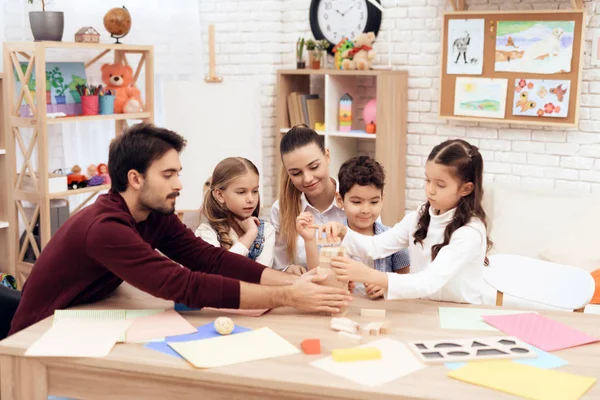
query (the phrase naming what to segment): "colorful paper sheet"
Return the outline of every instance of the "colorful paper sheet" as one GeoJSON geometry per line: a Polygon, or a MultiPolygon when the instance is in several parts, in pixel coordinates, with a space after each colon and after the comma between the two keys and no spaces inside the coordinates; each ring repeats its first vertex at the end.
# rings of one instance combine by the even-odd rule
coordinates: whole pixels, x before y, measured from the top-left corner
{"type": "MultiPolygon", "coordinates": [[[[54,314],[53,324],[66,319],[87,320],[131,320],[145,316],[158,314],[164,312],[164,309],[130,309],[132,310],[122,309],[96,310],[90,310],[71,309],[67,310],[56,310],[54,314]]],[[[119,338],[118,342],[125,342],[125,333],[119,338]]]]}
{"type": "MultiPolygon", "coordinates": [[[[544,369],[552,369],[556,368],[561,367],[568,364],[568,362],[557,356],[550,353],[544,351],[533,346],[529,345],[532,351],[534,351],[539,357],[526,359],[512,360],[512,361],[519,364],[528,365],[544,369]]],[[[468,363],[464,362],[456,362],[454,363],[446,363],[445,366],[452,370],[465,366],[468,363]]],[[[485,361],[472,361],[475,362],[487,362],[485,361]]]]}
{"type": "Polygon", "coordinates": [[[403,343],[387,338],[374,341],[358,347],[376,347],[381,351],[382,359],[345,363],[335,362],[331,356],[312,362],[311,365],[328,372],[362,385],[372,387],[377,387],[419,370],[425,368],[425,364],[421,363],[411,350],[403,343]]]}
{"type": "Polygon", "coordinates": [[[211,368],[288,355],[296,354],[301,351],[267,327],[238,334],[185,342],[168,343],[168,345],[189,362],[197,368],[211,368]]]}
{"type": "MultiPolygon", "coordinates": [[[[167,337],[163,342],[149,343],[144,346],[144,347],[161,352],[174,357],[183,358],[168,345],[168,342],[184,342],[210,338],[214,337],[218,337],[222,336],[214,329],[214,325],[212,322],[205,325],[198,327],[196,333],[167,337]]],[[[231,335],[250,331],[250,329],[236,325],[231,335]]]]}
{"type": "Polygon", "coordinates": [[[529,399],[558,400],[575,400],[581,398],[597,380],[593,377],[580,376],[554,370],[542,369],[527,365],[518,364],[511,361],[498,360],[484,362],[470,363],[465,366],[448,373],[450,377],[463,381],[529,399]]]}
{"type": "Polygon", "coordinates": [[[553,351],[596,342],[600,340],[597,338],[572,328],[568,326],[543,316],[533,313],[526,313],[524,314],[485,316],[483,317],[486,322],[505,333],[518,338],[545,351],[553,351]]]}
{"type": "Polygon", "coordinates": [[[440,328],[445,329],[474,330],[489,331],[498,332],[498,330],[484,321],[482,315],[509,315],[514,314],[529,313],[530,311],[519,310],[497,309],[468,308],[448,307],[439,307],[440,328]]]}
{"type": "Polygon", "coordinates": [[[173,336],[192,333],[196,332],[196,328],[192,325],[174,310],[168,310],[158,314],[141,317],[134,319],[132,325],[126,332],[126,342],[140,342],[169,336],[173,336]]]}
{"type": "Polygon", "coordinates": [[[25,351],[25,356],[48,357],[104,357],[108,355],[119,338],[123,335],[127,328],[131,325],[132,321],[120,320],[88,320],[66,319],[56,323],[25,351]]]}
{"type": "MultiPolygon", "coordinates": [[[[235,309],[217,308],[205,307],[204,310],[220,311],[221,312],[237,315],[240,315],[254,317],[259,317],[271,309],[235,309]]],[[[200,310],[200,308],[192,308],[188,307],[181,303],[175,303],[174,307],[175,311],[193,311],[200,310]]]]}

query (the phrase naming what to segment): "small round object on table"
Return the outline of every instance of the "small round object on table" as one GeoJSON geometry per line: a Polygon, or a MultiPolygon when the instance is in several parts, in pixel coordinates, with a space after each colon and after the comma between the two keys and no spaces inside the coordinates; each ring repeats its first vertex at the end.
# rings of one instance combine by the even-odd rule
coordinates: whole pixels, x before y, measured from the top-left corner
{"type": "Polygon", "coordinates": [[[221,335],[228,335],[233,331],[235,326],[231,318],[225,317],[218,317],[214,322],[214,327],[217,332],[221,335]]]}

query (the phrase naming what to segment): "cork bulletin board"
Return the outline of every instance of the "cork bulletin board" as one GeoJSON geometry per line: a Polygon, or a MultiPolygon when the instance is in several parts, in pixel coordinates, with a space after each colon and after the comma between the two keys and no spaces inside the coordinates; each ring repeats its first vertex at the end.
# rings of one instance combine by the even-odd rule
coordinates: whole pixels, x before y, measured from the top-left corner
{"type": "Polygon", "coordinates": [[[508,11],[463,11],[446,13],[443,18],[439,117],[443,119],[516,123],[521,124],[570,127],[578,127],[578,120],[582,67],[584,28],[584,10],[561,10],[539,11],[508,11]],[[505,98],[498,95],[505,90],[505,98]]]}

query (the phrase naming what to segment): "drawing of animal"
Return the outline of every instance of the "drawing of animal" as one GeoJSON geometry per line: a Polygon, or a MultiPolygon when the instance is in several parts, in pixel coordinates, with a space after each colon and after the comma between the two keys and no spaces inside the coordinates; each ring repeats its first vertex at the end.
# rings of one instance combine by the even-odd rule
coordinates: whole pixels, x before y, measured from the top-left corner
{"type": "Polygon", "coordinates": [[[564,96],[567,92],[568,88],[562,88],[562,84],[559,84],[557,87],[553,88],[550,89],[550,93],[556,95],[559,102],[562,102],[564,98],[564,96]]]}
{"type": "Polygon", "coordinates": [[[467,60],[466,55],[471,39],[467,30],[464,37],[457,38],[453,43],[453,51],[457,51],[458,53],[455,63],[456,64],[459,60],[462,54],[464,61],[464,63],[467,64],[467,60]]]}
{"type": "Polygon", "coordinates": [[[528,97],[528,93],[529,92],[525,91],[520,94],[520,98],[517,102],[515,106],[520,107],[520,112],[525,112],[536,107],[536,103],[532,101],[529,101],[528,97]]]}
{"type": "Polygon", "coordinates": [[[540,98],[544,98],[547,94],[548,93],[547,89],[543,86],[542,86],[537,93],[540,98]]]}
{"type": "Polygon", "coordinates": [[[561,28],[558,27],[553,29],[551,35],[531,45],[525,52],[522,61],[531,63],[534,60],[538,59],[542,60],[548,57],[558,55],[561,49],[560,41],[565,31],[561,28]]]}
{"type": "Polygon", "coordinates": [[[471,58],[470,61],[471,64],[478,64],[479,60],[476,58],[471,58]]]}

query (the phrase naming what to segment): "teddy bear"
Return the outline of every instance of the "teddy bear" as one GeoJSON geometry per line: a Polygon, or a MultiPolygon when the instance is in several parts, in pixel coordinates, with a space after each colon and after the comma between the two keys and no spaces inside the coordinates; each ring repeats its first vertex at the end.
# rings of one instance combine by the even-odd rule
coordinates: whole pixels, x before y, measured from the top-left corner
{"type": "Polygon", "coordinates": [[[130,66],[116,63],[118,64],[105,64],[101,66],[102,80],[106,86],[105,89],[113,91],[115,95],[114,110],[115,113],[135,113],[141,111],[141,97],[139,89],[131,85],[133,78],[133,72],[130,66]]]}
{"type": "Polygon", "coordinates": [[[354,44],[353,48],[347,50],[342,53],[343,62],[342,63],[342,69],[347,70],[366,70],[371,69],[372,60],[375,58],[375,53],[372,47],[372,45],[376,37],[373,32],[359,34],[354,40],[354,44]]]}

